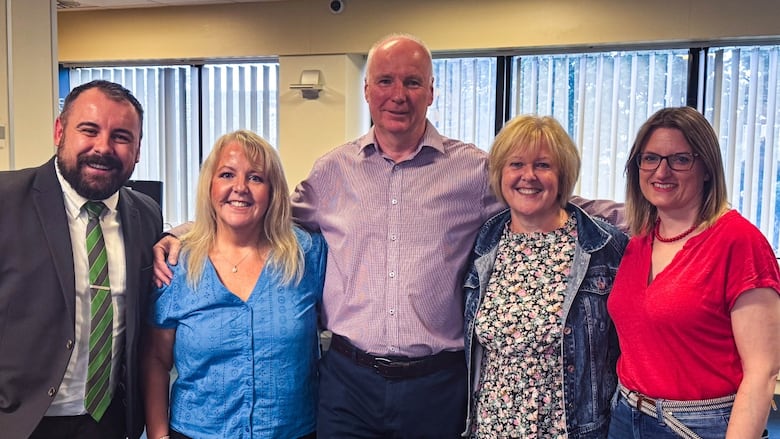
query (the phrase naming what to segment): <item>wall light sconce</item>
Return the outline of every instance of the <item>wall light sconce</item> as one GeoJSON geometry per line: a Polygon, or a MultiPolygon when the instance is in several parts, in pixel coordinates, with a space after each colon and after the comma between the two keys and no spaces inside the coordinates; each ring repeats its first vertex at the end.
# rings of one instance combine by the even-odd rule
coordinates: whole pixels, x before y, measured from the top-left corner
{"type": "Polygon", "coordinates": [[[306,99],[318,99],[320,90],[323,88],[321,70],[303,70],[300,79],[300,83],[294,84],[290,84],[290,89],[296,90],[300,90],[303,98],[306,99]]]}

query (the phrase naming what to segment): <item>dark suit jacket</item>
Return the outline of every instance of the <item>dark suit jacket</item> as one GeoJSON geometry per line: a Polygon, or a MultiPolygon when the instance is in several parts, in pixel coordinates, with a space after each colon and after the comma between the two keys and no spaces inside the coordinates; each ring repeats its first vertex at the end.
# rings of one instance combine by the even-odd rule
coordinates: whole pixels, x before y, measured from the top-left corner
{"type": "MultiPolygon", "coordinates": [[[[28,438],[52,402],[65,372],[75,342],[75,281],[73,255],[63,196],[52,159],[40,167],[0,173],[0,435],[4,438],[28,438]]],[[[139,379],[138,356],[143,320],[151,287],[152,265],[152,247],[161,234],[162,220],[159,207],[150,197],[122,188],[118,206],[126,252],[127,278],[126,307],[126,342],[120,383],[116,392],[126,406],[127,435],[134,439],[139,437],[143,429],[143,408],[139,379]]]]}

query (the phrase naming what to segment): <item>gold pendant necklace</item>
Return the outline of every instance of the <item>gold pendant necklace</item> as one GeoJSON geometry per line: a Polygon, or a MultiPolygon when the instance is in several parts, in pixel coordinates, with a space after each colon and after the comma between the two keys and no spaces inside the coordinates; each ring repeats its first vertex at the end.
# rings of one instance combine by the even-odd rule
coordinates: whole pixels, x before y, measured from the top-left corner
{"type": "Polygon", "coordinates": [[[217,247],[216,251],[218,256],[230,265],[232,265],[231,272],[233,273],[237,273],[238,271],[238,267],[252,252],[252,250],[248,251],[238,262],[234,264],[229,261],[221,252],[217,247]]]}

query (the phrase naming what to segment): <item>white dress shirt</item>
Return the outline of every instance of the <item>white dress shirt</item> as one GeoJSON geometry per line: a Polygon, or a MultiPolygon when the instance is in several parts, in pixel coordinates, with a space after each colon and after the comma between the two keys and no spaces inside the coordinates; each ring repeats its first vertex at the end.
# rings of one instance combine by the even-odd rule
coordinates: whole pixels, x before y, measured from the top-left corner
{"type": "MultiPolygon", "coordinates": [[[[78,194],[62,176],[58,167],[55,166],[63,192],[73,252],[75,276],[75,337],[76,341],[68,366],[57,394],[47,412],[46,416],[67,416],[87,414],[84,404],[89,352],[90,312],[89,264],[86,248],[86,229],[89,215],[81,208],[88,200],[78,194]]],[[[110,382],[111,389],[115,389],[119,374],[119,369],[125,330],[125,315],[126,265],[124,244],[119,215],[117,209],[119,192],[106,199],[92,201],[102,201],[107,207],[101,215],[100,223],[107,251],[110,285],[113,308],[113,317],[112,368],[110,382]]]]}

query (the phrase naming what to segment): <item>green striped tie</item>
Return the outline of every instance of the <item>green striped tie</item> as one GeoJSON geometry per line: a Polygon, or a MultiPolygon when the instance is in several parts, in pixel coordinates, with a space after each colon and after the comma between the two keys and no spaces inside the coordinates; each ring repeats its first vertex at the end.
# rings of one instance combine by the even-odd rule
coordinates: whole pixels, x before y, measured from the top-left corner
{"type": "Polygon", "coordinates": [[[111,393],[109,384],[111,371],[112,350],[113,310],[108,273],[108,261],[106,248],[100,223],[100,214],[105,208],[104,203],[88,201],[84,206],[89,218],[86,230],[86,246],[88,254],[90,291],[90,319],[91,327],[89,341],[89,357],[85,401],[85,408],[96,421],[100,420],[105,412],[111,400],[111,393]]]}

